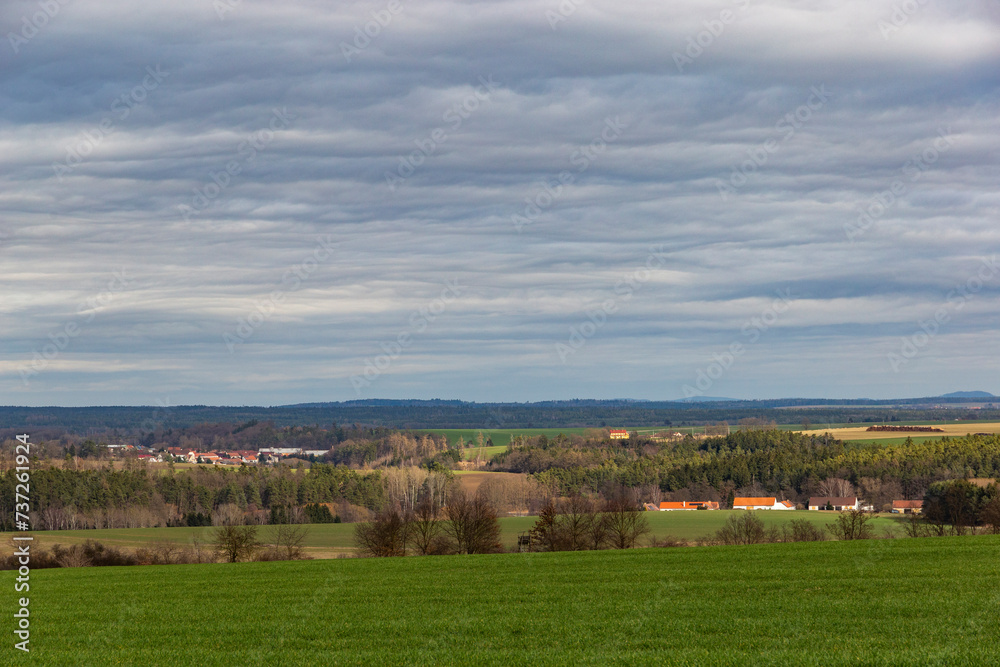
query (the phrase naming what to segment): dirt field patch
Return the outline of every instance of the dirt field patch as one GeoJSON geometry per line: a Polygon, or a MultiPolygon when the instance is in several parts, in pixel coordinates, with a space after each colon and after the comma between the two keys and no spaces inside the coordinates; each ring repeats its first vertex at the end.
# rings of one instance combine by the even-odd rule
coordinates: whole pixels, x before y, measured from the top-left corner
{"type": "Polygon", "coordinates": [[[479,487],[487,478],[492,477],[511,475],[516,475],[516,473],[502,472],[460,471],[456,471],[456,476],[460,483],[461,487],[467,494],[471,495],[475,494],[479,487]]]}

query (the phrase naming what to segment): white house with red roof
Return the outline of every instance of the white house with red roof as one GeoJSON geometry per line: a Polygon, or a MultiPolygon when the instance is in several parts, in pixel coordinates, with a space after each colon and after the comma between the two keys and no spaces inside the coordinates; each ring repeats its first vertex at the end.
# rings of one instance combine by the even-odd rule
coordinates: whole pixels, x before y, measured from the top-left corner
{"type": "Polygon", "coordinates": [[[795,510],[795,504],[786,500],[778,501],[776,497],[735,497],[733,503],[733,509],[758,510],[795,510]]]}

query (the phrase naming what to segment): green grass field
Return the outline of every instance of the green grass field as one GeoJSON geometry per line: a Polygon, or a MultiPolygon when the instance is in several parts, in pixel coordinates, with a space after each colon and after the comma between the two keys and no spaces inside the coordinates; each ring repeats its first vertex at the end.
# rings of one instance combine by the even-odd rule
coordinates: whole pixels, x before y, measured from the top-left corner
{"type": "Polygon", "coordinates": [[[595,552],[110,568],[41,570],[31,572],[31,656],[12,655],[4,664],[71,665],[588,665],[996,665],[996,638],[1000,633],[1000,536],[962,537],[595,552]]]}
{"type": "MultiPolygon", "coordinates": [[[[132,549],[160,541],[168,541],[183,545],[191,545],[196,537],[207,547],[210,543],[215,529],[211,527],[178,527],[174,528],[118,529],[63,531],[41,531],[34,533],[36,545],[48,548],[55,544],[66,546],[82,543],[90,538],[111,546],[132,549]]],[[[692,541],[714,534],[732,513],[742,514],[742,511],[720,510],[716,511],[647,512],[643,514],[650,526],[651,535],[661,539],[670,536],[681,540],[692,541]]],[[[307,555],[316,558],[332,558],[354,551],[352,524],[310,524],[304,545],[307,555]]],[[[761,512],[766,525],[781,525],[795,519],[806,518],[821,528],[834,520],[834,513],[798,511],[761,512]]],[[[504,545],[509,549],[516,544],[518,534],[528,530],[534,525],[537,517],[505,517],[500,520],[504,545]]],[[[875,533],[881,536],[887,528],[900,536],[904,535],[900,517],[881,516],[872,521],[875,533]]],[[[12,554],[13,548],[8,535],[3,538],[0,554],[12,554]]],[[[262,526],[258,536],[266,540],[270,527],[262,526]]]]}
{"type": "Polygon", "coordinates": [[[471,447],[464,450],[463,455],[463,459],[467,461],[475,460],[480,454],[484,462],[488,461],[495,455],[507,450],[508,445],[496,445],[494,446],[485,446],[481,448],[475,447],[471,447]]]}
{"type": "MultiPolygon", "coordinates": [[[[577,434],[582,435],[589,431],[602,429],[568,427],[569,428],[479,429],[445,429],[419,430],[414,433],[430,433],[446,436],[450,444],[456,443],[460,436],[466,445],[474,444],[478,433],[482,431],[484,439],[493,441],[494,448],[487,447],[490,456],[504,450],[515,435],[534,436],[543,434],[552,439],[561,433],[566,435],[577,434]]],[[[629,431],[645,435],[664,432],[678,432],[695,435],[705,433],[705,426],[642,426],[626,425],[629,431]]],[[[853,422],[851,423],[813,423],[811,429],[833,429],[866,427],[879,422],[853,422]]],[[[895,421],[892,425],[906,425],[955,426],[955,421],[925,421],[895,421]]],[[[995,420],[967,421],[958,422],[968,426],[969,432],[975,432],[976,423],[995,423],[995,420]]],[[[776,425],[779,430],[801,430],[803,425],[796,423],[776,425]]],[[[888,444],[905,442],[905,434],[902,438],[878,439],[877,443],[888,444]]],[[[941,436],[919,436],[914,434],[914,441],[939,440],[941,436]]],[[[475,458],[475,448],[466,451],[466,458],[475,458]]],[[[729,425],[733,431],[738,430],[738,423],[729,425]]],[[[852,441],[868,441],[863,439],[852,438],[852,441]]]]}
{"type": "MultiPolygon", "coordinates": [[[[107,545],[130,549],[149,545],[158,541],[166,541],[184,545],[191,545],[196,537],[206,546],[210,546],[215,527],[177,527],[173,528],[117,529],[62,531],[40,531],[33,533],[36,546],[48,548],[55,544],[66,546],[81,544],[89,539],[99,541],[107,545]]],[[[354,551],[353,524],[310,524],[304,544],[307,555],[316,558],[331,558],[354,551]]],[[[502,537],[504,544],[510,547],[516,544],[518,534],[529,529],[535,522],[535,517],[509,517],[501,519],[502,537]]],[[[2,536],[1,554],[9,554],[13,552],[10,532],[2,536]]],[[[261,525],[258,537],[266,541],[270,527],[261,525]]]]}

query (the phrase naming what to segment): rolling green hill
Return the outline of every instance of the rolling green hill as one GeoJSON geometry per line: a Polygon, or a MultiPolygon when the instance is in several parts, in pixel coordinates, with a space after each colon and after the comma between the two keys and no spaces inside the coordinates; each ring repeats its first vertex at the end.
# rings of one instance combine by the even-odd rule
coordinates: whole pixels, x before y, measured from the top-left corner
{"type": "Polygon", "coordinates": [[[141,567],[44,570],[31,573],[32,665],[309,665],[478,664],[819,665],[994,664],[996,638],[1000,632],[1000,536],[908,539],[621,551],[141,567]]]}

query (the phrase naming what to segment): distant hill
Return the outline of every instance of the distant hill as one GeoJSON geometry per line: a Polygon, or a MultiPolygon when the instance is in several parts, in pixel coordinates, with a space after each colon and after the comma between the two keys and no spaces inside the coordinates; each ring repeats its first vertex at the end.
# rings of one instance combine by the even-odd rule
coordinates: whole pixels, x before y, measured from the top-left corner
{"type": "Polygon", "coordinates": [[[990,398],[996,398],[996,396],[988,392],[982,391],[958,391],[941,395],[941,398],[981,398],[985,399],[990,398]]]}
{"type": "Polygon", "coordinates": [[[719,402],[739,402],[743,399],[738,399],[726,397],[702,396],[697,396],[695,397],[690,397],[676,400],[672,402],[683,403],[719,402]]]}

